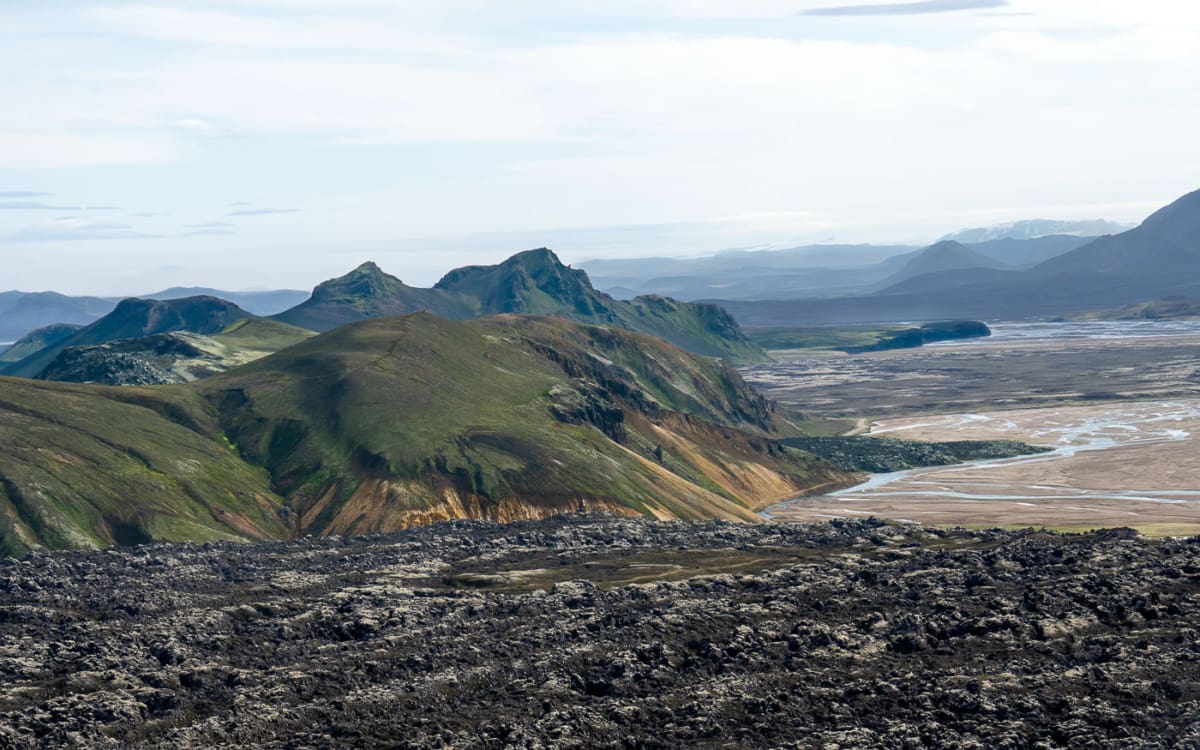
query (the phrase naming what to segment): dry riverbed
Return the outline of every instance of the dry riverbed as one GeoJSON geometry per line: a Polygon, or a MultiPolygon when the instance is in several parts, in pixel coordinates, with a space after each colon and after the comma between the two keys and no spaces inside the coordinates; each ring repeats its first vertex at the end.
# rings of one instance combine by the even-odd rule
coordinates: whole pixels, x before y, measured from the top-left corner
{"type": "Polygon", "coordinates": [[[1153,535],[1200,534],[1200,464],[1195,461],[1200,424],[1200,399],[1179,400],[1000,411],[881,420],[872,425],[871,434],[931,441],[1016,439],[1055,448],[1052,454],[876,475],[865,484],[828,496],[793,500],[770,509],[771,516],[786,521],[813,521],[839,517],[876,517],[908,520],[925,524],[976,527],[1048,527],[1068,530],[1127,525],[1153,535]]]}
{"type": "Polygon", "coordinates": [[[1080,339],[1029,339],[1000,337],[904,350],[851,355],[818,351],[772,352],[777,361],[741,370],[748,382],[769,397],[808,416],[829,419],[879,419],[923,414],[1100,403],[1132,399],[1171,399],[1200,397],[1200,332],[1167,335],[1080,339]]]}

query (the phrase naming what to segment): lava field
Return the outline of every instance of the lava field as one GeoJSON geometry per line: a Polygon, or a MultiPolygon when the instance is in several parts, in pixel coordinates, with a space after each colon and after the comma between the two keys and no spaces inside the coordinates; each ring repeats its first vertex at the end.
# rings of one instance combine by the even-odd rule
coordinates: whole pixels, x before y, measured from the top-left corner
{"type": "Polygon", "coordinates": [[[0,561],[0,748],[67,747],[458,747],[1142,748],[1200,748],[1200,539],[1148,540],[1125,529],[1087,534],[944,530],[857,520],[810,525],[660,522],[582,515],[504,525],[458,521],[375,538],[311,538],[268,544],[160,545],[82,553],[44,553],[0,561]]]}

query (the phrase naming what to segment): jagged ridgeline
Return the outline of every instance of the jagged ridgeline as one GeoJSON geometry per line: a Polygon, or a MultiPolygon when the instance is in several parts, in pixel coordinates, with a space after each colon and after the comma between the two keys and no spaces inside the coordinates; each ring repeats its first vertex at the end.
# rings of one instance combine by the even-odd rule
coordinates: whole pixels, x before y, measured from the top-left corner
{"type": "Polygon", "coordinates": [[[450,271],[432,288],[411,287],[368,262],[346,275],[317,286],[309,300],[274,317],[279,321],[322,332],[353,321],[425,311],[452,319],[469,319],[498,314],[558,315],[580,322],[611,326],[656,335],[692,352],[746,363],[765,359],[765,353],[744,335],[736,321],[720,306],[681,302],[652,294],[624,302],[594,289],[585,272],[567,267],[549,249],[522,252],[495,266],[470,266],[450,271]]]}
{"type": "Polygon", "coordinates": [[[613,328],[582,325],[555,318],[501,316],[465,322],[419,314],[349,324],[223,374],[189,384],[154,388],[112,388],[0,378],[0,507],[6,553],[42,546],[75,548],[151,540],[280,538],[303,533],[367,533],[463,517],[505,520],[543,517],[583,508],[662,518],[755,520],[755,510],[822,484],[846,482],[847,472],[772,439],[794,432],[770,403],[750,390],[728,363],[687,353],[657,338],[613,328]]]}

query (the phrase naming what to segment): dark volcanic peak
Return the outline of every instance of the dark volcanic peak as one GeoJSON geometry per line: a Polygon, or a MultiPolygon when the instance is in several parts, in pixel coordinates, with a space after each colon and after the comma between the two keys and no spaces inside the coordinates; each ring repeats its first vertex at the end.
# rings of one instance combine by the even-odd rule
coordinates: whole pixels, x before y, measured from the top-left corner
{"type": "Polygon", "coordinates": [[[375,262],[366,261],[345,274],[322,282],[313,289],[311,297],[315,299],[360,298],[382,297],[393,293],[397,290],[410,288],[398,278],[385,272],[375,262]]]}
{"type": "Polygon", "coordinates": [[[585,271],[567,268],[550,249],[542,248],[520,253],[495,266],[472,266],[456,269],[448,273],[435,285],[435,289],[468,296],[478,300],[480,314],[519,313],[546,314],[562,314],[600,322],[614,322],[614,318],[609,304],[612,300],[594,289],[585,271]]]}
{"type": "Polygon", "coordinates": [[[1032,269],[1031,273],[1043,277],[1049,276],[1068,277],[1078,277],[1078,286],[1095,283],[1097,275],[1104,278],[1103,283],[1127,287],[1138,299],[1120,298],[1113,302],[1145,301],[1152,298],[1195,293],[1198,287],[1197,275],[1200,271],[1200,190],[1182,197],[1148,217],[1140,226],[1120,234],[1102,237],[1083,247],[1052,259],[1032,269]]]}
{"type": "Polygon", "coordinates": [[[396,277],[386,273],[376,263],[368,261],[343,276],[326,281],[315,288],[309,300],[273,317],[287,323],[320,332],[327,331],[344,324],[373,318],[402,315],[422,311],[428,311],[454,319],[469,317],[469,311],[459,300],[438,290],[410,287],[396,277]]]}
{"type": "Polygon", "coordinates": [[[996,268],[1004,265],[954,240],[943,240],[917,253],[896,273],[884,281],[885,286],[926,274],[957,270],[977,268],[996,268]]]}
{"type": "Polygon", "coordinates": [[[1182,197],[1171,204],[1159,210],[1146,219],[1139,229],[1154,236],[1158,241],[1170,243],[1191,251],[1200,256],[1200,189],[1182,197]]]}
{"type": "Polygon", "coordinates": [[[324,282],[315,288],[312,297],[317,298],[341,297],[362,298],[383,296],[398,288],[406,287],[401,280],[386,273],[374,262],[369,261],[362,264],[343,276],[324,282]]]}
{"type": "MultiPolygon", "coordinates": [[[[467,284],[481,275],[497,273],[505,275],[520,272],[532,275],[544,276],[548,273],[557,274],[569,270],[561,261],[553,251],[547,248],[539,248],[515,254],[501,263],[493,265],[475,265],[458,268],[446,273],[434,288],[451,290],[467,284]]],[[[585,283],[590,288],[590,282],[583,271],[575,272],[582,275],[585,283]]]]}
{"type": "Polygon", "coordinates": [[[234,321],[254,316],[233,303],[210,296],[197,296],[172,300],[159,300],[132,298],[120,301],[112,313],[86,328],[93,335],[109,335],[113,338],[129,338],[183,330],[206,334],[219,332],[234,321]]]}
{"type": "Polygon", "coordinates": [[[274,318],[315,331],[326,331],[351,322],[425,311],[447,318],[461,320],[501,314],[554,315],[586,323],[611,326],[655,335],[695,353],[743,361],[761,360],[764,352],[746,338],[734,320],[716,306],[680,302],[666,298],[638,298],[631,302],[619,301],[595,289],[585,271],[568,267],[547,247],[518,253],[499,264],[468,266],[449,271],[432,289],[410,287],[369,261],[342,277],[320,284],[309,300],[274,318]]]}

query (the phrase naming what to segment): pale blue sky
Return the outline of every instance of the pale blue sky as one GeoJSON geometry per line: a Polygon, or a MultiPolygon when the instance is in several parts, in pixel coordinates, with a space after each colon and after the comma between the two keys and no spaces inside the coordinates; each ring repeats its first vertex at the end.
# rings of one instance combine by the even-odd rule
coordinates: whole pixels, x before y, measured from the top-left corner
{"type": "Polygon", "coordinates": [[[1200,96],[1200,8],[1173,0],[932,0],[896,3],[754,0],[441,0],[184,0],[149,2],[45,0],[35,3],[0,1],[0,289],[54,289],[74,293],[132,294],[176,284],[307,288],[371,258],[411,283],[428,283],[455,264],[497,261],[518,250],[549,244],[568,262],[608,256],[700,254],[735,246],[786,246],[817,241],[927,241],[959,228],[1037,217],[1137,220],[1159,205],[1200,186],[1200,96]]]}

